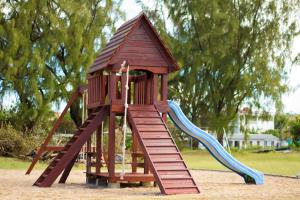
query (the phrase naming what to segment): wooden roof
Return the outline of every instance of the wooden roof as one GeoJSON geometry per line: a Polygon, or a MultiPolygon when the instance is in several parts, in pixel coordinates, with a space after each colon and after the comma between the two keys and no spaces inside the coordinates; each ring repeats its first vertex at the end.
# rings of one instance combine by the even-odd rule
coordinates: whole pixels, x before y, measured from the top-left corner
{"type": "Polygon", "coordinates": [[[126,59],[131,66],[135,66],[138,70],[138,67],[147,67],[151,69],[158,67],[165,67],[167,72],[177,71],[179,67],[169,50],[164,43],[160,38],[157,32],[149,20],[143,12],[141,14],[130,20],[126,22],[118,28],[116,32],[110,40],[105,47],[96,58],[89,70],[89,74],[90,73],[101,70],[108,67],[112,67],[119,68],[121,64],[126,59]]]}

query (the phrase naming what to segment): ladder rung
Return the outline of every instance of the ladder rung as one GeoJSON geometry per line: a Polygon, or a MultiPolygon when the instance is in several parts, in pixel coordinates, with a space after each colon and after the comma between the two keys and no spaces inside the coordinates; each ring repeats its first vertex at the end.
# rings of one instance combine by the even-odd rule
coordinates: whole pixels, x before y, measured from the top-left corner
{"type": "Polygon", "coordinates": [[[182,160],[173,160],[169,161],[165,160],[167,161],[153,161],[153,163],[174,163],[185,162],[182,160]]]}
{"type": "Polygon", "coordinates": [[[190,188],[197,188],[197,189],[199,188],[195,185],[196,186],[169,186],[164,188],[167,189],[180,189],[183,188],[181,189],[190,188]]]}
{"type": "Polygon", "coordinates": [[[192,179],[193,181],[193,178],[191,177],[169,177],[165,178],[161,178],[161,180],[179,180],[192,179]]]}

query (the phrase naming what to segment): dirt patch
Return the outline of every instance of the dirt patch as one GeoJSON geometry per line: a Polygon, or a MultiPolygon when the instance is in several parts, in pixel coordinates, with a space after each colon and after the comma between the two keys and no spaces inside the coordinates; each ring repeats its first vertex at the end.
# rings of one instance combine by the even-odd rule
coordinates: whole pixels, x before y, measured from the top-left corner
{"type": "Polygon", "coordinates": [[[130,200],[139,199],[180,199],[184,200],[189,199],[273,199],[300,199],[300,180],[288,178],[265,176],[265,184],[260,186],[252,185],[245,185],[241,177],[233,173],[205,171],[191,171],[201,191],[201,194],[193,195],[185,195],[167,196],[161,195],[158,187],[149,187],[127,188],[118,189],[100,188],[90,188],[85,183],[85,174],[81,171],[72,171],[66,184],[55,184],[49,188],[41,188],[32,186],[33,183],[42,172],[37,170],[33,171],[31,175],[24,175],[25,171],[17,170],[0,170],[0,199],[85,199],[126,199],[130,200]]]}

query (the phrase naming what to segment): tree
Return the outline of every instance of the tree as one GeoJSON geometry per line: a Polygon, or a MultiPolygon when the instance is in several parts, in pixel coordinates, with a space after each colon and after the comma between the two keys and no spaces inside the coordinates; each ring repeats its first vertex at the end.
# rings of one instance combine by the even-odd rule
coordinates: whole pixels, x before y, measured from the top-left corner
{"type": "Polygon", "coordinates": [[[156,2],[155,10],[145,7],[165,40],[182,68],[170,81],[170,97],[180,102],[183,110],[194,123],[200,126],[208,127],[217,133],[219,142],[223,142],[223,128],[228,128],[229,122],[233,120],[242,104],[247,103],[258,108],[262,106],[261,100],[266,99],[278,106],[281,104],[281,96],[288,88],[285,81],[287,73],[286,63],[290,60],[291,43],[297,31],[296,19],[290,17],[299,7],[299,1],[274,0],[268,1],[258,0],[250,1],[228,0],[177,0],[169,1],[165,0],[156,2]]]}
{"type": "MultiPolygon", "coordinates": [[[[0,3],[0,85],[2,98],[9,91],[17,95],[18,103],[16,107],[20,122],[25,128],[32,129],[40,125],[44,121],[49,121],[47,116],[51,109],[54,102],[59,102],[63,100],[67,100],[71,92],[84,83],[87,69],[93,61],[95,54],[104,43],[108,34],[114,29],[114,24],[122,15],[119,10],[120,0],[93,0],[89,1],[81,0],[76,1],[60,0],[47,0],[43,1],[35,0],[29,1],[7,1],[0,3]]],[[[81,123],[79,102],[76,102],[70,109],[72,118],[77,126],[81,123]]]]}
{"type": "Polygon", "coordinates": [[[300,116],[296,116],[292,118],[289,123],[289,129],[291,134],[293,138],[294,143],[298,145],[300,140],[300,116]]]}
{"type": "Polygon", "coordinates": [[[278,133],[278,137],[281,139],[287,139],[288,126],[289,116],[288,114],[282,114],[278,113],[275,115],[274,122],[274,127],[275,129],[278,133]]]}

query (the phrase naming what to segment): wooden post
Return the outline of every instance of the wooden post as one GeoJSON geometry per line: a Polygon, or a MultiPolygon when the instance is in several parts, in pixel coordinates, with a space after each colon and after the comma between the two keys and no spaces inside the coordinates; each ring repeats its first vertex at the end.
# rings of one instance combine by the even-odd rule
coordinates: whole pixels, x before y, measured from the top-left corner
{"type": "MultiPolygon", "coordinates": [[[[163,74],[161,77],[161,99],[163,104],[167,104],[168,96],[168,78],[167,74],[163,74]]],[[[167,122],[167,115],[166,113],[162,113],[162,117],[165,123],[167,122]]]]}
{"type": "Polygon", "coordinates": [[[87,148],[85,154],[86,152],[86,160],[87,158],[86,163],[86,171],[87,173],[91,173],[91,141],[92,135],[87,141],[87,148]]]}
{"type": "Polygon", "coordinates": [[[101,166],[102,150],[102,146],[101,142],[102,138],[102,124],[98,129],[96,135],[96,174],[99,174],[101,171],[101,166]]]}
{"type": "Polygon", "coordinates": [[[133,162],[132,167],[132,173],[136,173],[137,171],[137,167],[136,162],[137,164],[137,155],[136,155],[138,147],[137,149],[137,139],[134,133],[132,131],[132,164],[133,162]]]}
{"type": "Polygon", "coordinates": [[[110,183],[115,182],[115,118],[116,114],[111,111],[110,110],[109,123],[109,132],[108,137],[109,135],[108,142],[108,163],[109,181],[112,182],[110,183]]]}
{"type": "Polygon", "coordinates": [[[151,93],[151,104],[157,104],[158,89],[158,85],[157,74],[153,74],[152,80],[151,93]]]}

